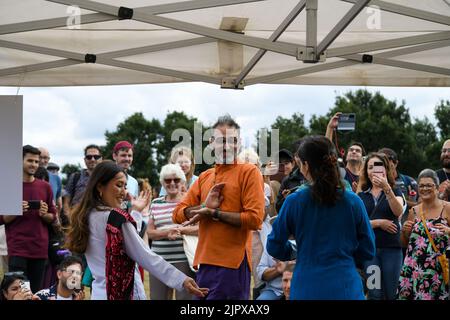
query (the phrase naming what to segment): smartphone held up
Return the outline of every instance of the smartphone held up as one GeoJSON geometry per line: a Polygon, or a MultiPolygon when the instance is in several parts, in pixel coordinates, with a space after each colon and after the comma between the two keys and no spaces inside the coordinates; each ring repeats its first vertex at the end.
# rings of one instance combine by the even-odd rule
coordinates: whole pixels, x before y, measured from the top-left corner
{"type": "Polygon", "coordinates": [[[337,130],[342,131],[354,131],[356,126],[356,114],[354,113],[343,113],[339,115],[337,130]]]}

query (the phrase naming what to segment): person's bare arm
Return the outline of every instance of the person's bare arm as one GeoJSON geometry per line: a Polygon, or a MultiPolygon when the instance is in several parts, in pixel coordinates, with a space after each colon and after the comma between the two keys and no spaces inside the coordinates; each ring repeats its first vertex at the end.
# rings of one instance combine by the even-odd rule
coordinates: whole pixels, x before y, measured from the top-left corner
{"type": "Polygon", "coordinates": [[[327,126],[326,132],[325,136],[331,141],[333,142],[333,138],[334,130],[337,128],[338,124],[339,117],[342,113],[341,112],[337,112],[330,120],[327,126]]]}

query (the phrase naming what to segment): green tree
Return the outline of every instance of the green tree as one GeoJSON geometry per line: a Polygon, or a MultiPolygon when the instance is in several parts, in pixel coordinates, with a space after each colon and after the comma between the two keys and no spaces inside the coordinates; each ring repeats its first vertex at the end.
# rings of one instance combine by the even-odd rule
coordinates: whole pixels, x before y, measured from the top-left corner
{"type": "Polygon", "coordinates": [[[164,137],[162,131],[160,122],[155,119],[150,120],[145,119],[144,115],[140,112],[132,115],[119,124],[116,130],[112,132],[105,131],[106,145],[103,149],[104,158],[112,159],[112,150],[114,146],[118,141],[125,140],[133,144],[134,148],[133,157],[133,163],[129,173],[136,178],[148,178],[153,183],[158,182],[157,149],[160,142],[164,137]]]}
{"type": "MultiPolygon", "coordinates": [[[[158,149],[158,154],[157,159],[159,168],[168,163],[172,148],[181,143],[194,150],[194,132],[195,124],[197,123],[202,135],[207,128],[194,117],[190,117],[183,112],[174,111],[167,114],[162,126],[162,138],[159,142],[157,149],[158,149]],[[180,136],[178,129],[183,131],[180,136]]],[[[204,163],[200,163],[196,164],[196,168],[195,172],[198,174],[210,167],[204,163]]],[[[206,145],[208,142],[202,142],[202,151],[206,145]]]]}
{"type": "Polygon", "coordinates": [[[275,119],[275,122],[271,126],[272,129],[279,129],[279,145],[280,149],[287,149],[293,152],[293,144],[299,139],[309,134],[309,130],[305,126],[304,115],[300,113],[294,113],[291,118],[286,118],[279,116],[275,119]]]}
{"type": "Polygon", "coordinates": [[[326,116],[312,117],[310,124],[312,133],[324,134],[329,119],[338,111],[345,113],[356,113],[356,130],[349,132],[338,132],[337,136],[339,147],[346,148],[351,141],[361,141],[367,151],[376,151],[383,147],[387,147],[391,148],[397,152],[400,161],[399,168],[400,171],[409,175],[416,176],[419,171],[426,166],[425,157],[422,150],[417,146],[414,130],[409,112],[403,100],[400,104],[395,101],[391,101],[387,99],[378,92],[373,94],[366,90],[358,90],[353,92],[349,92],[341,96],[336,97],[335,106],[330,110],[326,116]]]}
{"type": "Polygon", "coordinates": [[[445,103],[442,99],[439,104],[435,107],[435,111],[434,115],[437,120],[437,124],[440,130],[440,134],[441,140],[445,140],[449,138],[450,136],[450,121],[449,123],[450,115],[450,101],[445,101],[445,103]]]}

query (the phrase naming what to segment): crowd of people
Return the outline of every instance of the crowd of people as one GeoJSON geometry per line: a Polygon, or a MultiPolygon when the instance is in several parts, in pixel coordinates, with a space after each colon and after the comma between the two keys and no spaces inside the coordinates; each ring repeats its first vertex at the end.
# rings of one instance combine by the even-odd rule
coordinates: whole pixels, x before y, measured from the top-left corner
{"type": "Polygon", "coordinates": [[[48,149],[23,146],[23,211],[21,215],[0,215],[0,265],[4,272],[0,294],[0,300],[83,300],[87,289],[94,300],[192,300],[329,300],[393,300],[398,299],[449,300],[449,284],[448,251],[450,247],[450,139],[444,142],[441,152],[442,167],[435,171],[426,167],[415,179],[399,172],[397,168],[400,160],[394,150],[385,147],[367,153],[362,142],[351,142],[342,158],[334,142],[340,113],[330,118],[325,136],[306,136],[292,142],[292,150],[282,149],[269,163],[262,163],[253,149],[241,150],[239,126],[229,115],[221,116],[214,125],[210,145],[216,163],[211,168],[196,175],[193,151],[187,147],[174,147],[159,175],[160,188],[152,187],[145,177],[134,178],[129,173],[133,163],[133,145],[127,141],[117,141],[112,151],[112,160],[103,159],[101,148],[92,144],[83,149],[86,168],[69,176],[64,186],[58,174],[59,167],[51,161],[48,149]],[[144,290],[145,270],[149,273],[150,298],[144,290]]]}

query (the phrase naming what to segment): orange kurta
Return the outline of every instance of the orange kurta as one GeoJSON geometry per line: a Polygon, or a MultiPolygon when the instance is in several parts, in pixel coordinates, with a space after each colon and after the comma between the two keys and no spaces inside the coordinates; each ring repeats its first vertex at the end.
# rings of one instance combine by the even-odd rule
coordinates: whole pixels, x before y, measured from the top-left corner
{"type": "Polygon", "coordinates": [[[203,172],[191,187],[188,192],[173,212],[173,219],[175,223],[182,223],[187,220],[184,214],[185,208],[199,205],[205,201],[209,191],[215,183],[225,183],[222,193],[224,199],[220,207],[221,212],[241,212],[241,228],[219,221],[215,221],[210,218],[202,218],[199,224],[199,240],[194,259],[194,266],[201,264],[206,264],[236,269],[240,266],[246,251],[249,267],[251,271],[251,231],[260,229],[264,216],[264,185],[261,173],[254,164],[231,164],[229,165],[217,165],[213,168],[203,172]]]}

